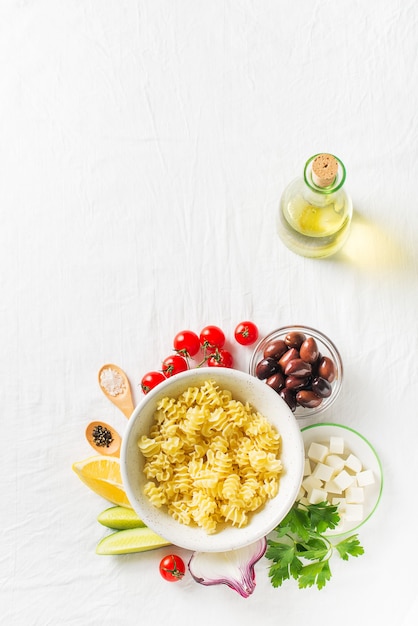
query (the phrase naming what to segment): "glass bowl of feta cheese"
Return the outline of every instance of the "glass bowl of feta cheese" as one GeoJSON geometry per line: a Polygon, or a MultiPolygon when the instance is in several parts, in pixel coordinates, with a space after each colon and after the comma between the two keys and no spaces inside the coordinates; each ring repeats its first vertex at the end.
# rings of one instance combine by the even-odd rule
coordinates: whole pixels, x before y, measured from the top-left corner
{"type": "Polygon", "coordinates": [[[355,430],[345,425],[324,422],[310,425],[302,429],[305,454],[304,474],[297,500],[303,504],[313,504],[325,501],[337,506],[340,522],[335,529],[326,531],[328,535],[337,535],[355,531],[367,521],[375,511],[379,503],[383,487],[383,474],[381,462],[375,448],[365,437],[355,430]]]}

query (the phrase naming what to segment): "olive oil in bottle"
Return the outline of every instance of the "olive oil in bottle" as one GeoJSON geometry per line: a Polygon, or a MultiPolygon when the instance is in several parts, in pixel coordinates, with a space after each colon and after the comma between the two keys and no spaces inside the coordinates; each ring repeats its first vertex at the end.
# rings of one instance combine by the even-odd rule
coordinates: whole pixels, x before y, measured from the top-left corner
{"type": "Polygon", "coordinates": [[[327,257],[337,252],[344,244],[349,234],[352,215],[352,202],[344,187],[346,173],[344,165],[338,158],[331,154],[321,153],[310,158],[305,165],[303,178],[298,178],[289,184],[282,194],[278,216],[278,232],[281,239],[288,248],[299,255],[316,258],[327,257]]]}

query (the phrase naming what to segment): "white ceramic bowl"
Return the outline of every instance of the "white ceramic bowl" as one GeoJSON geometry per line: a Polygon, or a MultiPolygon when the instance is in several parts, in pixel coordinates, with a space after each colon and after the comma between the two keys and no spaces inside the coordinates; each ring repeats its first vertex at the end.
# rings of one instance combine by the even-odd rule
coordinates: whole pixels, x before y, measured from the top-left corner
{"type": "Polygon", "coordinates": [[[251,544],[266,535],[277,526],[289,511],[296,499],[302,479],[304,458],[303,439],[296,419],[286,404],[277,393],[255,377],[237,370],[224,368],[196,368],[171,377],[149,392],[138,405],[130,418],[123,438],[121,452],[121,470],[124,487],[132,507],[147,526],[176,546],[195,551],[218,552],[236,549],[251,544]],[[143,490],[147,480],[143,472],[144,458],[136,443],[142,435],[148,435],[158,401],[166,396],[176,397],[190,386],[198,386],[208,380],[214,380],[222,388],[230,391],[234,399],[249,403],[270,421],[269,422],[280,432],[282,439],[281,459],[284,469],[280,482],[278,494],[270,500],[257,512],[253,513],[248,525],[242,528],[236,528],[229,525],[211,535],[199,527],[186,525],[175,520],[164,507],[158,508],[152,505],[143,490]]]}
{"type": "Polygon", "coordinates": [[[331,436],[340,437],[344,439],[346,447],[342,457],[346,458],[350,452],[356,456],[362,463],[363,469],[367,469],[373,471],[374,483],[364,487],[363,519],[356,521],[345,521],[333,530],[327,531],[326,535],[339,535],[353,532],[362,526],[372,515],[376,509],[381,497],[383,486],[383,475],[381,463],[376,451],[370,442],[363,436],[352,428],[342,425],[330,423],[317,423],[302,429],[302,433],[306,454],[311,443],[316,442],[328,445],[331,436]]]}

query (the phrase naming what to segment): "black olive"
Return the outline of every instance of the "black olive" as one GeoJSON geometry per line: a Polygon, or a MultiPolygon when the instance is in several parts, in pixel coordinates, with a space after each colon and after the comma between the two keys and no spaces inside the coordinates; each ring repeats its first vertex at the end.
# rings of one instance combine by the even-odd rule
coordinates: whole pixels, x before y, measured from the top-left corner
{"type": "Polygon", "coordinates": [[[277,361],[272,358],[265,358],[258,363],[256,367],[256,375],[258,379],[264,380],[268,378],[274,374],[279,371],[280,368],[277,361]]]}

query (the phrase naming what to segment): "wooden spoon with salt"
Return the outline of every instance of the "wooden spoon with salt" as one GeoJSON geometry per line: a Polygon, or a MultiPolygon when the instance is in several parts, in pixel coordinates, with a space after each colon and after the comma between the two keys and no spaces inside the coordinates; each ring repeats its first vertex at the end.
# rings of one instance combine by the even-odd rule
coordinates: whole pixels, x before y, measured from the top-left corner
{"type": "Polygon", "coordinates": [[[92,421],[87,427],[85,433],[87,441],[95,451],[103,455],[119,457],[121,445],[121,437],[117,431],[103,421],[92,421]]]}
{"type": "Polygon", "coordinates": [[[121,368],[113,364],[106,364],[101,367],[98,374],[98,379],[100,387],[108,399],[123,412],[126,417],[129,418],[133,412],[134,408],[130,384],[126,374],[121,368]]]}

